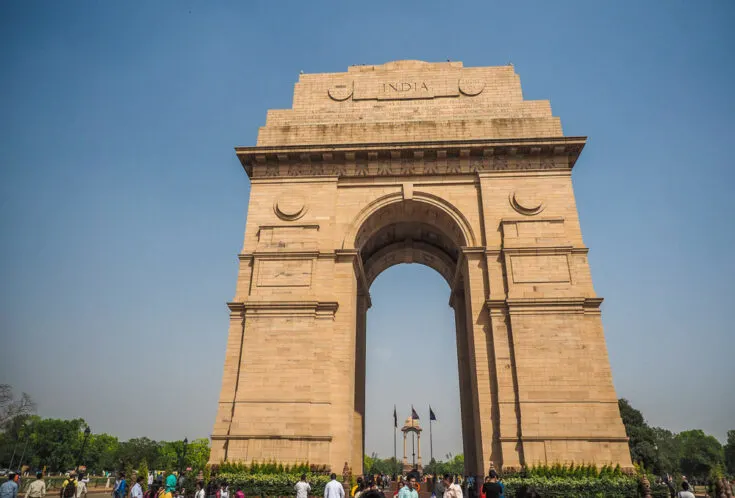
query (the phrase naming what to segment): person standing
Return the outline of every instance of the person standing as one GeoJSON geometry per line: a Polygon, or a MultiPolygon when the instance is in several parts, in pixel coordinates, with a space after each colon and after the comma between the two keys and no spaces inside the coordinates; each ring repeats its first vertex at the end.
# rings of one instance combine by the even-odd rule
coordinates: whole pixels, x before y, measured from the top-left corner
{"type": "Polygon", "coordinates": [[[486,498],[500,498],[502,494],[503,490],[501,486],[498,482],[498,475],[495,470],[491,470],[489,474],[488,478],[481,488],[486,498]]]}
{"type": "Polygon", "coordinates": [[[299,482],[295,484],[294,488],[296,492],[296,498],[307,498],[311,490],[310,484],[306,481],[306,474],[302,474],[299,482]]]}
{"type": "Polygon", "coordinates": [[[695,498],[695,496],[690,490],[691,486],[690,485],[687,481],[683,481],[682,484],[682,491],[681,491],[677,494],[677,498],[695,498]]]}
{"type": "Polygon", "coordinates": [[[36,475],[36,480],[31,483],[28,488],[26,492],[26,498],[44,498],[46,494],[46,485],[44,481],[42,472],[38,472],[36,475]]]}
{"type": "Polygon", "coordinates": [[[143,498],[143,494],[142,485],[143,478],[142,476],[138,476],[135,483],[132,487],[130,493],[130,498],[143,498]]]}
{"type": "Polygon", "coordinates": [[[16,481],[16,474],[13,472],[9,472],[7,478],[7,479],[0,487],[0,498],[17,498],[18,490],[18,485],[16,481]]]}
{"type": "Polygon", "coordinates": [[[415,488],[416,488],[416,478],[413,474],[409,474],[406,479],[405,486],[401,489],[399,493],[398,498],[418,498],[418,493],[415,488]]]}
{"type": "Polygon", "coordinates": [[[235,498],[245,498],[244,492],[242,490],[240,486],[239,485],[235,493],[235,498]]]}
{"type": "Polygon", "coordinates": [[[218,487],[216,483],[213,479],[211,480],[210,480],[206,487],[206,497],[209,498],[217,498],[217,494],[219,490],[219,485],[218,487]]]}
{"type": "Polygon", "coordinates": [[[79,477],[76,488],[76,492],[75,497],[78,498],[86,498],[87,494],[87,484],[89,481],[85,474],[80,474],[79,477]]]}
{"type": "Polygon", "coordinates": [[[229,498],[229,486],[227,482],[224,482],[220,484],[219,498],[229,498]]]}
{"type": "Polygon", "coordinates": [[[75,498],[77,491],[77,486],[76,473],[72,472],[68,474],[66,479],[64,480],[60,490],[60,498],[75,498]]]}
{"type": "Polygon", "coordinates": [[[324,494],[324,498],[345,498],[344,487],[336,479],[336,474],[332,473],[330,476],[330,480],[325,487],[324,494]]]}
{"type": "Polygon", "coordinates": [[[205,498],[205,496],[204,485],[202,481],[198,481],[196,484],[196,488],[195,497],[193,498],[205,498]]]}
{"type": "Polygon", "coordinates": [[[176,488],[177,482],[177,478],[175,474],[171,473],[166,477],[166,492],[170,492],[172,493],[176,488]]]}
{"type": "Polygon", "coordinates": [[[454,481],[453,477],[451,473],[444,474],[443,484],[445,489],[443,497],[446,498],[463,498],[462,490],[458,484],[453,482],[454,481]]]}
{"type": "Polygon", "coordinates": [[[125,477],[125,473],[120,471],[116,484],[115,488],[113,492],[115,498],[125,498],[127,493],[127,483],[125,477]]]}
{"type": "Polygon", "coordinates": [[[434,493],[436,496],[436,498],[443,498],[445,491],[445,487],[444,480],[435,476],[434,477],[434,493]]]}

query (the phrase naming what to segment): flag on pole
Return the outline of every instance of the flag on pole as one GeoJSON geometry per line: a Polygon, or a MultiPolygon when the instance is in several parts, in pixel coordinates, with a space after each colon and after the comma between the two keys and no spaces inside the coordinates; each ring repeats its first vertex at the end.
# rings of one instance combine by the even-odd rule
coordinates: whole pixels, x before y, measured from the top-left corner
{"type": "Polygon", "coordinates": [[[394,419],[394,427],[397,428],[397,416],[396,407],[394,404],[394,411],[393,415],[394,419]]]}
{"type": "Polygon", "coordinates": [[[419,416],[418,414],[412,406],[412,414],[411,418],[414,420],[419,420],[419,416]]]}
{"type": "Polygon", "coordinates": [[[429,415],[430,421],[436,421],[437,419],[435,414],[429,404],[429,409],[430,413],[429,415]]]}

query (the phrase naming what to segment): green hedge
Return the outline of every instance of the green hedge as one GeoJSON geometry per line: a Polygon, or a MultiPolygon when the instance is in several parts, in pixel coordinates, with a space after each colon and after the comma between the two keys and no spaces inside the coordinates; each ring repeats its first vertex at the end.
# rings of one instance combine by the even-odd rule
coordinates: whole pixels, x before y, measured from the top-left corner
{"type": "Polygon", "coordinates": [[[303,473],[320,474],[330,474],[330,468],[326,465],[309,464],[308,462],[284,465],[273,461],[260,463],[256,461],[250,463],[236,462],[221,462],[211,468],[219,473],[223,472],[233,474],[288,474],[299,475],[303,473]]]}
{"type": "MultiPolygon", "coordinates": [[[[217,476],[217,481],[221,482],[226,481],[229,485],[231,491],[242,489],[246,496],[276,497],[277,496],[290,496],[294,495],[294,485],[300,480],[300,474],[291,473],[269,474],[254,474],[242,472],[220,472],[217,476]]],[[[323,496],[325,487],[329,480],[329,476],[321,474],[307,474],[307,480],[311,485],[311,494],[317,496],[323,496]]]]}
{"type": "MultiPolygon", "coordinates": [[[[506,498],[515,498],[518,491],[524,486],[533,487],[543,498],[638,498],[642,495],[638,478],[633,476],[620,475],[609,477],[572,477],[510,476],[503,479],[506,489],[506,498]]],[[[257,496],[266,497],[293,496],[295,483],[299,481],[300,475],[292,473],[254,474],[241,472],[220,472],[217,476],[218,482],[227,481],[232,492],[240,488],[249,497],[257,496]]],[[[323,496],[325,486],[329,480],[328,476],[321,474],[307,474],[307,479],[312,487],[311,495],[323,496]]],[[[666,486],[653,484],[651,493],[654,498],[669,498],[666,486]]]]}
{"type": "Polygon", "coordinates": [[[637,498],[639,494],[637,478],[629,477],[595,478],[581,477],[577,478],[563,477],[547,477],[531,476],[529,477],[510,477],[502,480],[506,487],[506,496],[515,497],[518,491],[524,486],[531,487],[544,498],[560,497],[569,498],[637,498]]]}

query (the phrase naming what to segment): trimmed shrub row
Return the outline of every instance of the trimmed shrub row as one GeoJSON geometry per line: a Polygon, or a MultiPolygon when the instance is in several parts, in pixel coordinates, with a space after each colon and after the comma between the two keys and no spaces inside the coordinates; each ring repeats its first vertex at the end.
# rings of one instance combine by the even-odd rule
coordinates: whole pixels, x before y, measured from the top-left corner
{"type": "MultiPolygon", "coordinates": [[[[543,498],[640,498],[641,492],[638,477],[620,475],[611,477],[549,477],[531,476],[527,477],[511,476],[504,479],[507,498],[513,498],[525,486],[534,488],[543,498]]],[[[220,472],[217,477],[217,481],[228,481],[231,490],[242,489],[246,496],[275,497],[292,496],[294,492],[294,485],[300,479],[300,474],[252,474],[245,472],[220,472]]],[[[312,488],[311,495],[322,496],[329,477],[323,474],[306,474],[312,488]]],[[[666,486],[652,484],[652,498],[669,498],[666,486]]]]}
{"type": "MultiPolygon", "coordinates": [[[[294,495],[294,485],[300,480],[300,474],[292,473],[268,474],[254,474],[243,472],[220,472],[217,476],[217,482],[226,481],[229,485],[231,491],[240,489],[249,497],[254,496],[267,497],[290,496],[294,495]]],[[[307,479],[311,486],[311,494],[315,496],[323,496],[325,486],[330,480],[328,475],[307,473],[307,479]]]]}

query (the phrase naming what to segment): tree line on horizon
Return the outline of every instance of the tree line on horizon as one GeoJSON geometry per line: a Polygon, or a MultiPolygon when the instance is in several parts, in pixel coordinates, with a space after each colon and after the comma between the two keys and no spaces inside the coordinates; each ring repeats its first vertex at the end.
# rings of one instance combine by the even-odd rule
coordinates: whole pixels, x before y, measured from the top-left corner
{"type": "MultiPolygon", "coordinates": [[[[144,437],[121,441],[117,437],[103,433],[98,434],[90,433],[85,444],[85,430],[88,426],[82,418],[68,420],[45,418],[35,415],[35,405],[30,396],[24,393],[16,400],[9,385],[0,383],[0,468],[10,467],[11,461],[15,470],[27,465],[32,470],[46,469],[51,472],[63,472],[84,464],[91,473],[141,468],[166,471],[205,468],[209,458],[209,440],[203,438],[188,442],[184,453],[184,441],[157,441],[144,437]]],[[[735,430],[728,431],[725,445],[702,430],[691,430],[675,433],[663,428],[649,426],[640,411],[631,406],[627,399],[619,399],[619,408],[629,441],[632,460],[655,475],[678,474],[705,480],[712,472],[735,476],[735,430]]],[[[392,457],[383,459],[375,453],[364,456],[364,471],[371,474],[391,474],[400,472],[400,464],[392,457]]],[[[447,454],[445,461],[432,460],[424,468],[425,472],[440,475],[445,473],[462,474],[464,470],[464,456],[447,454]]]]}
{"type": "Polygon", "coordinates": [[[188,467],[200,469],[206,466],[209,456],[209,439],[196,439],[187,443],[184,453],[184,441],[157,441],[144,437],[121,441],[117,437],[104,433],[90,433],[85,444],[85,430],[88,426],[82,418],[68,420],[38,417],[35,413],[35,404],[25,392],[18,400],[14,398],[11,387],[6,384],[0,384],[0,468],[11,467],[15,471],[27,465],[31,470],[41,470],[45,468],[47,472],[63,472],[74,469],[80,465],[86,466],[89,472],[97,474],[106,471],[147,468],[153,470],[184,470],[188,467]]]}

